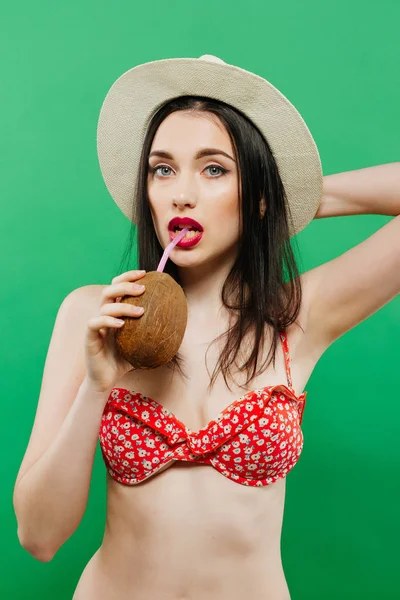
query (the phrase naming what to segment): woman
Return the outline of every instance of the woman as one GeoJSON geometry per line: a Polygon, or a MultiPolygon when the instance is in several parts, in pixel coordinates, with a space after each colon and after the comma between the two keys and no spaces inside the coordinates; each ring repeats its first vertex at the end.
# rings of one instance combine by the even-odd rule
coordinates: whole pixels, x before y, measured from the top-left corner
{"type": "Polygon", "coordinates": [[[231,600],[245,597],[284,600],[291,598],[279,555],[285,492],[285,477],[298,461],[303,445],[301,426],[306,397],[305,386],[319,358],[332,342],[391,300],[400,290],[400,216],[393,219],[368,239],[336,259],[299,275],[289,241],[314,218],[371,212],[396,216],[400,213],[399,163],[322,178],[318,152],[308,129],[294,107],[271,84],[257,76],[209,56],[199,58],[158,61],[129,70],[112,87],[102,107],[98,132],[98,150],[103,177],[115,202],[138,227],[140,268],[155,271],[164,248],[176,234],[176,226],[191,225],[195,231],[173,249],[165,270],[183,286],[188,304],[188,323],[179,354],[171,363],[150,371],[133,369],[116,351],[113,334],[125,316],[141,318],[138,309],[120,302],[123,295],[140,296],[143,271],[125,271],[108,285],[85,286],[70,293],[60,307],[47,356],[37,414],[32,434],[16,483],[14,498],[20,543],[38,560],[49,561],[76,529],[86,508],[94,455],[98,435],[108,473],[107,520],[103,543],[83,571],[73,600],[212,598],[231,600]]]}

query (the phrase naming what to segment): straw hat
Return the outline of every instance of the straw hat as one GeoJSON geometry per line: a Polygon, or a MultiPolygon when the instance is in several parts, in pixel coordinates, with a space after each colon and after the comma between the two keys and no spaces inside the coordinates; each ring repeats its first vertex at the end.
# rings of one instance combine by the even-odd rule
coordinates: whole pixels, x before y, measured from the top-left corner
{"type": "Polygon", "coordinates": [[[268,142],[275,158],[291,210],[293,223],[289,219],[290,236],[294,235],[306,227],[315,216],[322,198],[323,176],[319,154],[314,140],[305,122],[297,110],[282,93],[264,78],[236,66],[228,64],[213,55],[204,55],[199,58],[176,58],[153,61],[135,67],[127,71],[116,80],[106,95],[100,111],[97,133],[97,146],[100,168],[106,185],[113,199],[124,214],[132,220],[133,209],[140,156],[148,124],[156,111],[169,100],[182,95],[206,96],[222,101],[242,111],[258,128],[268,142]]]}

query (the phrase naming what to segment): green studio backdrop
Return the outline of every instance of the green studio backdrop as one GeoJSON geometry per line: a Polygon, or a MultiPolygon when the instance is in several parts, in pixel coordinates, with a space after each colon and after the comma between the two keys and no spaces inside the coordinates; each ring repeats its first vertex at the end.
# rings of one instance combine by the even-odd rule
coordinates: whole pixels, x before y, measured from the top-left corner
{"type": "MultiPolygon", "coordinates": [[[[258,1],[189,3],[184,0],[152,3],[91,1],[60,3],[43,0],[35,5],[26,0],[2,6],[0,45],[2,89],[0,100],[1,138],[1,359],[2,403],[1,476],[0,598],[10,599],[70,600],[82,570],[101,542],[105,521],[105,471],[98,449],[87,510],[79,528],[49,563],[40,563],[20,547],[12,505],[13,486],[33,422],[48,345],[59,305],[69,292],[82,285],[111,282],[123,254],[130,224],[112,201],[101,178],[96,151],[96,125],[101,104],[110,85],[126,70],[145,61],[175,57],[196,57],[208,53],[264,76],[287,95],[305,118],[319,147],[325,175],[400,160],[400,126],[397,112],[400,104],[398,27],[400,6],[395,0],[372,3],[342,0],[329,4],[316,1],[275,3],[258,1]]],[[[333,344],[320,359],[306,387],[308,395],[303,424],[305,443],[302,457],[288,478],[282,545],[284,567],[293,600],[370,599],[400,599],[398,580],[399,500],[399,368],[400,301],[398,297],[333,344]]],[[[385,224],[391,217],[367,215],[314,221],[297,236],[301,272],[342,254],[385,224]]],[[[131,267],[136,268],[136,256],[131,257],[131,267]]]]}

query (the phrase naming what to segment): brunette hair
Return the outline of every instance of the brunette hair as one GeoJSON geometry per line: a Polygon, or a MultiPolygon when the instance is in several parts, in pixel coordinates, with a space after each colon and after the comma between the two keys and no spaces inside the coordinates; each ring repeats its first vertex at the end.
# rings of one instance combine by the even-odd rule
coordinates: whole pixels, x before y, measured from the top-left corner
{"type": "MultiPolygon", "coordinates": [[[[275,369],[276,350],[280,333],[296,320],[300,309],[302,293],[299,274],[291,244],[288,220],[291,216],[282,181],[273,155],[268,143],[256,126],[239,110],[218,100],[200,96],[181,96],[166,103],[154,114],[148,126],[142,149],[136,193],[137,203],[131,218],[138,226],[132,225],[127,246],[119,268],[119,273],[130,269],[129,262],[133,254],[132,250],[137,240],[138,256],[138,268],[148,271],[156,270],[164,250],[157,239],[151,215],[147,190],[148,158],[154,137],[159,126],[167,116],[176,111],[205,112],[215,114],[224,125],[231,140],[239,170],[238,185],[239,209],[242,231],[238,244],[238,255],[224,283],[221,294],[222,303],[235,318],[232,326],[212,343],[226,335],[226,342],[210,380],[208,390],[212,388],[218,375],[221,371],[227,386],[231,390],[228,380],[239,353],[244,336],[252,335],[252,350],[243,364],[237,367],[241,370],[245,370],[247,375],[246,385],[265,370],[272,361],[275,369]],[[257,369],[260,351],[264,346],[265,325],[271,326],[273,334],[271,346],[266,361],[257,369]],[[265,198],[266,206],[265,217],[260,217],[260,199],[265,198]]],[[[164,270],[180,284],[178,267],[169,258],[164,270]]],[[[182,376],[186,377],[182,368],[183,360],[178,353],[167,366],[179,369],[182,376]]]]}

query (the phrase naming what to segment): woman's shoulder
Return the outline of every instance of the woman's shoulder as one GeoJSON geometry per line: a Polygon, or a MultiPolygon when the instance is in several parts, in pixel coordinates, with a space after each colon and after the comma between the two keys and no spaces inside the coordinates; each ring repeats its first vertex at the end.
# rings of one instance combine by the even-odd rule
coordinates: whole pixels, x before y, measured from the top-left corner
{"type": "Polygon", "coordinates": [[[101,300],[101,294],[106,285],[98,284],[88,284],[74,289],[66,295],[61,304],[58,311],[59,318],[65,319],[66,318],[73,324],[84,321],[85,321],[93,315],[101,300]]]}
{"type": "Polygon", "coordinates": [[[99,300],[102,292],[105,287],[107,287],[106,284],[88,284],[75,289],[70,292],[65,298],[64,302],[69,302],[74,303],[78,302],[87,303],[94,301],[99,300]]]}

